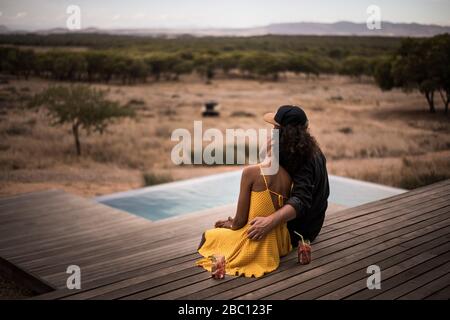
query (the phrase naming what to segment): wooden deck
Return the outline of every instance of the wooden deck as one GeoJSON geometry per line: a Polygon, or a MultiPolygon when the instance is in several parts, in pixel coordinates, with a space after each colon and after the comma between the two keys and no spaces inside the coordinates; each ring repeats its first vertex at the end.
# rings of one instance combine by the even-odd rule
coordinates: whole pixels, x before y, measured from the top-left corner
{"type": "Polygon", "coordinates": [[[199,257],[196,250],[201,233],[218,218],[230,215],[234,207],[228,206],[195,214],[154,222],[78,197],[59,191],[39,192],[0,199],[0,269],[28,283],[41,293],[35,299],[450,299],[450,179],[436,184],[382,200],[328,215],[321,233],[313,245],[313,262],[303,267],[297,264],[295,251],[285,257],[277,270],[261,278],[226,277],[223,281],[211,279],[209,274],[193,264],[199,257]],[[66,267],[73,264],[81,266],[82,290],[66,290],[66,267]],[[374,264],[380,266],[382,279],[381,290],[366,289],[367,267],[374,264]]]}

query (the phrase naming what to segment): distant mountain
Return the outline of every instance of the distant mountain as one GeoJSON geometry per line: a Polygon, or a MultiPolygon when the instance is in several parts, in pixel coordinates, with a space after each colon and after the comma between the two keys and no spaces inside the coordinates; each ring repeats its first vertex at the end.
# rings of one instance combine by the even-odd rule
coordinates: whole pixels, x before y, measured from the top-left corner
{"type": "MultiPolygon", "coordinates": [[[[413,23],[400,23],[382,22],[380,30],[369,30],[365,23],[358,23],[343,21],[334,23],[315,23],[311,22],[283,23],[271,24],[266,26],[250,28],[190,28],[182,29],[158,28],[124,29],[102,29],[91,27],[76,31],[80,33],[98,33],[124,35],[151,36],[175,36],[182,35],[205,36],[249,36],[273,34],[274,35],[327,35],[348,36],[352,35],[361,36],[387,36],[410,37],[430,37],[437,34],[450,33],[450,26],[428,25],[413,23]]],[[[58,34],[71,32],[64,28],[55,28],[53,29],[35,31],[34,33],[41,34],[58,34]]],[[[19,31],[13,31],[4,26],[0,26],[0,33],[23,33],[23,30],[19,31]]]]}
{"type": "Polygon", "coordinates": [[[2,25],[0,25],[0,34],[5,34],[10,32],[10,31],[6,26],[2,25]]]}
{"type": "Polygon", "coordinates": [[[356,23],[343,21],[329,24],[321,23],[309,23],[305,22],[295,23],[289,23],[271,24],[266,27],[267,33],[271,34],[284,35],[348,35],[371,36],[375,35],[380,36],[397,36],[404,37],[408,36],[413,37],[426,37],[433,36],[437,34],[450,33],[450,27],[447,27],[435,25],[425,25],[414,23],[409,24],[405,23],[400,23],[382,22],[380,30],[372,30],[368,29],[365,23],[356,23]]]}

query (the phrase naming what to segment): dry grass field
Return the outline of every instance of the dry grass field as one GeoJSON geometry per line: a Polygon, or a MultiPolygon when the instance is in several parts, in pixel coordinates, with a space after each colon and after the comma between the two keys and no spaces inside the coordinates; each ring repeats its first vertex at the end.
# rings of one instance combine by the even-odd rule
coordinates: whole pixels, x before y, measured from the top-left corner
{"type": "Polygon", "coordinates": [[[170,159],[170,152],[175,143],[170,140],[171,131],[177,128],[193,129],[193,120],[201,120],[201,106],[206,100],[214,99],[220,103],[221,117],[204,119],[203,128],[268,128],[261,119],[262,115],[282,104],[297,104],[303,106],[310,119],[310,128],[327,156],[329,173],[406,188],[411,188],[450,177],[450,116],[445,116],[439,103],[437,114],[428,114],[425,100],[418,92],[407,94],[401,91],[383,92],[369,79],[356,79],[339,76],[321,76],[317,78],[290,75],[276,82],[236,79],[216,79],[209,85],[193,75],[177,81],[127,85],[94,85],[109,90],[109,98],[131,106],[138,113],[134,119],[125,119],[113,123],[103,135],[82,133],[81,139],[83,156],[76,157],[72,135],[69,127],[52,127],[43,111],[37,112],[26,107],[30,96],[55,83],[39,79],[21,80],[11,79],[0,85],[0,195],[5,195],[51,188],[58,188],[88,197],[141,187],[145,184],[181,179],[235,169],[235,166],[175,166],[170,159]]]}

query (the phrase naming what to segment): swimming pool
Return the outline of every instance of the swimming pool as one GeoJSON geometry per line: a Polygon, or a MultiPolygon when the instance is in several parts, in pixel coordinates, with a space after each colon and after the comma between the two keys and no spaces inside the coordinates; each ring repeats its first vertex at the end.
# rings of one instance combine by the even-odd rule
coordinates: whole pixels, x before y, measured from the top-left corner
{"type": "MultiPolygon", "coordinates": [[[[219,206],[236,203],[239,192],[240,179],[242,170],[174,182],[102,196],[94,199],[99,202],[112,207],[138,215],[151,220],[158,220],[219,206]]],[[[330,193],[329,202],[349,207],[355,206],[395,195],[407,191],[401,189],[330,175],[329,179],[330,185],[330,193]]]]}

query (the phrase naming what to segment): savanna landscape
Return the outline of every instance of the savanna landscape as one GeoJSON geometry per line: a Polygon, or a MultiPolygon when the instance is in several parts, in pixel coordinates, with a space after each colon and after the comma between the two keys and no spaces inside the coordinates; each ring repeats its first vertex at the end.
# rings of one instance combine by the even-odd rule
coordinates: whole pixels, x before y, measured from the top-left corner
{"type": "Polygon", "coordinates": [[[424,97],[416,92],[406,93],[398,89],[387,92],[381,91],[370,77],[354,78],[342,75],[305,76],[288,73],[276,81],[252,79],[231,79],[218,76],[208,84],[196,74],[187,75],[176,81],[164,81],[134,84],[91,84],[97,88],[107,90],[107,97],[135,110],[135,117],[115,120],[103,134],[81,132],[82,156],[76,156],[70,126],[52,126],[44,110],[35,110],[27,107],[27,99],[49,86],[60,84],[69,87],[71,83],[40,79],[9,79],[0,86],[1,98],[1,161],[0,191],[2,195],[57,188],[88,197],[111,193],[163,182],[210,174],[227,170],[235,170],[236,166],[209,166],[205,165],[177,166],[171,162],[170,153],[175,143],[170,140],[171,132],[177,128],[193,129],[193,121],[201,118],[201,107],[206,100],[214,99],[220,103],[220,118],[203,118],[203,128],[257,128],[266,127],[261,117],[266,112],[273,111],[279,104],[300,104],[310,116],[311,129],[327,157],[330,173],[408,189],[450,177],[450,121],[438,104],[438,113],[428,113],[424,97]]]}
{"type": "Polygon", "coordinates": [[[261,116],[283,104],[298,104],[305,109],[310,119],[310,127],[327,157],[329,173],[409,189],[450,177],[450,120],[437,96],[435,100],[437,112],[429,114],[427,102],[418,90],[391,87],[389,91],[380,90],[377,69],[385,70],[386,60],[402,46],[399,38],[315,37],[191,38],[169,39],[82,35],[62,36],[1,36],[3,58],[0,91],[0,119],[1,151],[0,194],[5,195],[55,188],[89,197],[155,184],[236,169],[236,166],[174,165],[169,156],[175,143],[169,138],[175,128],[193,129],[193,121],[201,119],[201,108],[206,101],[214,100],[219,103],[220,118],[203,118],[203,128],[266,128],[261,116]],[[81,155],[77,155],[69,125],[54,126],[45,108],[31,108],[30,103],[35,95],[56,86],[70,87],[82,83],[105,92],[107,98],[133,111],[133,116],[114,120],[101,135],[80,129],[81,155]]]}

